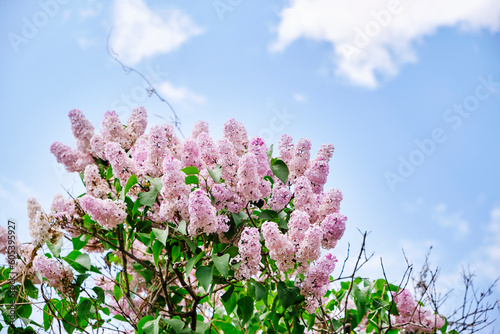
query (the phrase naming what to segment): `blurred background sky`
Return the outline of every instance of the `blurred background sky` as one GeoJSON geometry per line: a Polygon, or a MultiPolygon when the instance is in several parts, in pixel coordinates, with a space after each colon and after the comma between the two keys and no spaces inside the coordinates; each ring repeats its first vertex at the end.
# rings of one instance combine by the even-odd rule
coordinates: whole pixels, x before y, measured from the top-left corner
{"type": "MultiPolygon", "coordinates": [[[[271,1],[227,0],[187,1],[122,0],[118,1],[66,0],[0,1],[0,157],[0,218],[5,227],[9,218],[17,220],[19,239],[29,241],[25,200],[34,195],[48,212],[55,193],[82,193],[79,179],[65,172],[48,150],[54,140],[75,147],[67,114],[73,108],[81,109],[98,130],[106,110],[116,110],[124,123],[134,107],[146,106],[150,125],[171,120],[171,111],[154,96],[148,97],[145,81],[134,73],[127,74],[106,52],[107,38],[122,62],[141,71],[173,106],[182,122],[182,131],[188,136],[196,119],[209,121],[213,138],[220,138],[224,122],[233,117],[245,125],[250,136],[261,135],[269,145],[277,143],[284,132],[296,139],[307,136],[313,143],[313,156],[323,142],[335,145],[327,188],[336,187],[344,193],[341,211],[349,217],[346,236],[333,252],[342,260],[350,241],[352,253],[357,253],[361,242],[361,231],[370,231],[366,249],[376,255],[365,267],[364,276],[381,277],[379,257],[383,257],[389,280],[398,282],[406,267],[403,251],[417,269],[432,245],[431,264],[441,268],[440,282],[443,290],[459,286],[462,267],[475,272],[477,285],[484,287],[500,276],[500,26],[500,3],[496,0],[457,1],[365,0],[275,0],[271,1]]],[[[495,299],[500,298],[500,288],[495,289],[495,299]]]]}

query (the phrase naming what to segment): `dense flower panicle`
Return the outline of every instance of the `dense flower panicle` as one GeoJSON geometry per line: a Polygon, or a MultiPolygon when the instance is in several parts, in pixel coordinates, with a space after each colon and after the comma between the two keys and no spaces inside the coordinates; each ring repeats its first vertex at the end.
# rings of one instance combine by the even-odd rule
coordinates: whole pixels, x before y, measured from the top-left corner
{"type": "Polygon", "coordinates": [[[290,175],[289,177],[293,182],[297,178],[302,177],[309,166],[310,152],[311,148],[311,144],[309,140],[304,138],[300,138],[295,145],[292,158],[289,164],[290,175]]]}
{"type": "Polygon", "coordinates": [[[248,152],[254,154],[256,159],[257,165],[258,173],[260,177],[269,176],[273,176],[268,159],[267,152],[267,147],[264,142],[262,138],[258,137],[253,137],[249,145],[248,152]]]}
{"type": "Polygon", "coordinates": [[[323,239],[322,244],[323,248],[328,250],[334,248],[345,232],[346,226],[347,217],[339,213],[335,213],[327,216],[325,218],[321,223],[321,227],[323,231],[323,239]]]}
{"type": "Polygon", "coordinates": [[[148,158],[148,135],[143,135],[137,139],[132,147],[129,152],[132,160],[135,166],[138,175],[143,175],[147,174],[148,170],[147,162],[148,158]]]}
{"type": "Polygon", "coordinates": [[[126,132],[132,143],[144,134],[147,126],[147,113],[144,107],[140,107],[133,110],[127,122],[126,132]]]}
{"type": "Polygon", "coordinates": [[[28,215],[30,219],[29,222],[29,229],[33,244],[36,245],[40,244],[43,245],[47,240],[51,239],[51,224],[47,216],[42,212],[41,207],[38,203],[33,197],[28,200],[28,215]]]}
{"type": "Polygon", "coordinates": [[[98,134],[96,134],[91,138],[90,143],[90,153],[94,156],[99,158],[102,160],[106,160],[106,157],[104,149],[106,142],[102,135],[98,134]]]}
{"type": "Polygon", "coordinates": [[[188,196],[190,192],[190,186],[185,184],[185,178],[186,174],[181,171],[182,166],[181,162],[177,159],[171,156],[168,156],[164,158],[162,165],[162,185],[161,194],[164,200],[175,200],[185,196],[188,196]]]}
{"type": "MultiPolygon", "coordinates": [[[[267,182],[260,178],[258,172],[257,162],[254,155],[250,153],[247,153],[240,158],[238,171],[237,174],[238,178],[237,187],[238,194],[243,198],[245,202],[253,201],[257,201],[263,197],[263,195],[261,192],[263,182],[261,181],[267,182]]],[[[270,192],[270,185],[269,190],[270,192]]]]}
{"type": "Polygon", "coordinates": [[[148,156],[145,164],[147,167],[147,172],[150,176],[155,177],[160,177],[162,173],[162,165],[163,161],[166,156],[172,155],[168,147],[169,145],[167,135],[167,125],[155,125],[150,129],[148,141],[148,156]]]}
{"type": "Polygon", "coordinates": [[[90,153],[90,141],[94,134],[94,128],[92,124],[88,121],[82,112],[76,109],[74,109],[69,112],[69,116],[71,124],[73,134],[77,141],[77,146],[78,150],[86,153],[90,153]]]}
{"type": "Polygon", "coordinates": [[[127,215],[125,211],[126,207],[125,203],[121,201],[115,201],[108,199],[104,199],[104,200],[96,198],[90,195],[85,195],[79,199],[79,203],[83,210],[89,214],[91,218],[104,227],[108,229],[113,229],[119,224],[123,223],[126,219],[127,215]]]}
{"type": "Polygon", "coordinates": [[[57,162],[63,164],[68,172],[81,172],[87,165],[95,163],[91,155],[84,153],[80,151],[71,149],[70,147],[59,142],[54,142],[50,148],[51,153],[53,153],[57,160],[57,162]]]}
{"type": "Polygon", "coordinates": [[[317,196],[313,193],[310,180],[303,176],[298,178],[297,178],[294,184],[294,189],[295,197],[294,201],[295,209],[298,210],[307,212],[309,215],[312,223],[316,221],[318,217],[318,203],[317,196]]]}
{"type": "Polygon", "coordinates": [[[331,255],[332,254],[327,254],[320,259],[313,265],[309,269],[306,277],[304,281],[300,284],[301,292],[305,297],[311,295],[317,298],[320,298],[324,296],[328,288],[328,285],[330,281],[330,274],[334,271],[336,262],[338,261],[336,257],[331,255]]]}
{"type": "Polygon", "coordinates": [[[197,121],[194,126],[192,132],[192,137],[193,139],[197,139],[200,134],[205,133],[208,135],[209,133],[209,126],[207,122],[205,121],[199,120],[201,121],[197,121]]]}
{"type": "Polygon", "coordinates": [[[233,145],[227,138],[223,137],[216,142],[217,163],[222,166],[222,177],[229,186],[235,187],[237,183],[237,173],[239,165],[239,158],[233,145]]]}
{"type": "MultiPolygon", "coordinates": [[[[19,242],[18,242],[16,234],[9,234],[7,230],[2,226],[0,226],[0,254],[2,254],[6,255],[16,253],[19,246],[19,242]]],[[[10,264],[11,264],[11,262],[15,262],[15,259],[9,259],[8,261],[6,257],[6,262],[10,264]]],[[[13,267],[13,263],[12,264],[13,267]]]]}
{"type": "Polygon", "coordinates": [[[306,171],[304,175],[310,180],[312,189],[315,194],[319,194],[323,192],[323,188],[326,183],[329,172],[329,165],[327,161],[320,158],[321,159],[316,159],[311,162],[310,167],[306,171]]]}
{"type": "Polygon", "coordinates": [[[427,333],[431,333],[444,326],[445,322],[441,316],[433,314],[429,311],[424,309],[416,302],[411,294],[407,289],[404,289],[394,295],[394,300],[398,310],[399,315],[395,317],[395,327],[403,329],[410,332],[427,333]]]}
{"type": "Polygon", "coordinates": [[[181,155],[183,167],[192,166],[196,167],[201,170],[202,162],[200,156],[200,152],[195,140],[191,138],[187,138],[184,142],[181,155]]]}
{"type": "Polygon", "coordinates": [[[230,221],[229,217],[223,214],[222,215],[218,215],[216,216],[217,222],[216,228],[217,228],[215,233],[220,234],[228,232],[230,228],[230,225],[228,224],[230,221]]]}
{"type": "Polygon", "coordinates": [[[343,198],[342,192],[339,189],[333,188],[324,193],[323,193],[320,199],[319,210],[319,214],[321,218],[323,218],[330,214],[334,213],[339,212],[340,208],[340,204],[343,198]]]}
{"type": "Polygon", "coordinates": [[[212,167],[215,163],[217,159],[216,145],[213,140],[207,132],[202,132],[197,136],[196,141],[200,153],[200,157],[207,167],[212,167]]]}
{"type": "Polygon", "coordinates": [[[314,225],[307,230],[296,255],[298,261],[300,262],[302,270],[308,267],[308,261],[312,262],[316,260],[320,257],[321,251],[321,243],[323,239],[323,232],[320,226],[314,225]]]}
{"type": "Polygon", "coordinates": [[[331,144],[322,144],[317,154],[316,159],[321,159],[326,161],[329,162],[334,152],[334,146],[331,144]]]}
{"type": "Polygon", "coordinates": [[[229,202],[233,199],[234,194],[228,186],[224,183],[220,184],[215,184],[211,189],[211,193],[215,199],[214,204],[217,210],[222,210],[227,204],[229,202]]]}
{"type": "Polygon", "coordinates": [[[95,197],[103,199],[108,197],[107,196],[111,191],[110,186],[106,180],[102,178],[99,172],[97,165],[93,164],[95,165],[90,165],[85,168],[84,175],[84,181],[86,188],[86,193],[95,197]]]}
{"type": "Polygon", "coordinates": [[[297,251],[305,237],[307,231],[310,227],[309,215],[305,211],[295,210],[291,215],[288,224],[289,229],[287,233],[288,238],[290,239],[294,246],[297,251]]]}
{"type": "Polygon", "coordinates": [[[272,210],[277,210],[275,211],[281,210],[289,203],[292,196],[292,193],[289,188],[282,183],[279,179],[275,178],[274,185],[272,189],[272,196],[269,200],[268,203],[272,210]]]}
{"type": "Polygon", "coordinates": [[[211,204],[210,199],[204,191],[200,189],[195,189],[189,196],[189,209],[190,221],[188,227],[188,233],[191,235],[197,235],[201,233],[205,233],[208,234],[217,232],[219,223],[216,217],[216,209],[211,204]]]}
{"type": "Polygon", "coordinates": [[[294,146],[292,137],[288,135],[284,134],[281,138],[279,144],[280,157],[288,166],[293,157],[294,146]]]}
{"type": "Polygon", "coordinates": [[[38,284],[40,283],[37,277],[36,272],[40,272],[41,276],[47,279],[50,286],[56,289],[64,294],[68,294],[72,289],[73,273],[70,267],[65,266],[56,260],[48,257],[42,254],[35,257],[31,271],[31,278],[38,284]]]}
{"type": "Polygon", "coordinates": [[[129,149],[132,143],[124,127],[119,118],[118,114],[114,111],[107,111],[104,116],[100,133],[106,142],[115,142],[119,144],[123,149],[129,149]]]}
{"type": "Polygon", "coordinates": [[[114,142],[108,142],[105,146],[105,150],[107,159],[111,165],[113,170],[113,175],[121,181],[121,185],[125,186],[128,180],[132,174],[136,174],[136,169],[132,160],[126,153],[122,147],[118,144],[114,142]]]}
{"type": "Polygon", "coordinates": [[[252,276],[257,274],[259,269],[259,265],[261,260],[261,251],[260,236],[259,229],[254,227],[245,227],[241,234],[241,236],[238,244],[239,254],[241,260],[241,264],[238,271],[237,275],[242,278],[248,279],[252,276]]]}
{"type": "Polygon", "coordinates": [[[8,244],[8,233],[6,229],[2,226],[0,226],[0,254],[7,254],[8,244]]]}
{"type": "Polygon", "coordinates": [[[32,197],[27,200],[27,210],[28,218],[31,219],[35,219],[37,213],[43,210],[41,206],[35,198],[32,197]]]}
{"type": "Polygon", "coordinates": [[[235,149],[237,155],[241,157],[246,151],[248,147],[248,141],[247,132],[243,124],[239,122],[234,119],[229,119],[224,125],[224,136],[229,139],[229,140],[233,145],[235,149]]]}
{"type": "Polygon", "coordinates": [[[269,249],[269,254],[271,258],[275,261],[278,268],[282,271],[286,271],[292,268],[294,264],[294,260],[295,250],[293,243],[286,236],[281,233],[277,224],[273,222],[265,222],[261,227],[261,231],[264,238],[266,247],[269,249]]]}
{"type": "Polygon", "coordinates": [[[63,218],[63,217],[68,220],[68,221],[72,219],[75,214],[75,205],[73,200],[64,198],[61,194],[56,194],[53,199],[51,209],[51,211],[55,213],[54,216],[56,219],[59,218],[63,218]]]}
{"type": "Polygon", "coordinates": [[[188,208],[188,198],[190,191],[190,186],[185,184],[185,174],[181,171],[182,165],[179,160],[171,156],[166,156],[163,161],[162,166],[162,186],[161,193],[162,197],[160,215],[165,221],[169,221],[178,222],[189,217],[188,208]]]}
{"type": "Polygon", "coordinates": [[[167,147],[169,150],[171,155],[180,160],[181,160],[182,143],[180,139],[176,136],[174,128],[175,127],[171,124],[169,123],[163,126],[165,126],[165,133],[167,140],[167,147]]]}

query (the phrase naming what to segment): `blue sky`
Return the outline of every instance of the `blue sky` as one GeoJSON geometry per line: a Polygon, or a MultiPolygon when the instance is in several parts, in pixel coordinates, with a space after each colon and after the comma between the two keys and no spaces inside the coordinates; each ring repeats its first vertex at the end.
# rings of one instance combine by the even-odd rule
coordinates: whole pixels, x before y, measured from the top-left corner
{"type": "Polygon", "coordinates": [[[382,255],[391,280],[396,282],[405,269],[402,248],[418,268],[429,246],[433,244],[432,264],[440,267],[443,289],[457,285],[461,268],[469,266],[484,286],[500,275],[500,130],[500,3],[493,0],[428,2],[365,0],[356,2],[323,0],[271,1],[218,0],[201,2],[136,0],[112,1],[44,0],[0,3],[0,98],[2,118],[0,125],[0,220],[6,224],[8,217],[18,220],[20,240],[29,240],[25,204],[28,197],[36,196],[48,211],[52,196],[67,189],[78,196],[82,189],[77,180],[57,165],[48,148],[55,140],[74,146],[67,112],[74,108],[82,110],[98,129],[105,110],[117,110],[124,123],[133,108],[143,105],[149,111],[151,125],[171,117],[170,111],[154,97],[148,97],[142,79],[133,73],[127,74],[106,53],[106,41],[110,33],[110,44],[123,62],[143,72],[178,112],[184,134],[189,134],[196,119],[208,120],[214,138],[220,137],[223,123],[233,117],[245,124],[250,136],[259,135],[275,145],[282,134],[310,138],[315,152],[323,142],[336,146],[327,186],[343,190],[342,212],[348,216],[348,232],[335,251],[341,259],[349,241],[352,247],[360,247],[360,231],[371,231],[367,249],[376,253],[373,261],[366,266],[366,276],[381,276],[379,259],[382,255]]]}

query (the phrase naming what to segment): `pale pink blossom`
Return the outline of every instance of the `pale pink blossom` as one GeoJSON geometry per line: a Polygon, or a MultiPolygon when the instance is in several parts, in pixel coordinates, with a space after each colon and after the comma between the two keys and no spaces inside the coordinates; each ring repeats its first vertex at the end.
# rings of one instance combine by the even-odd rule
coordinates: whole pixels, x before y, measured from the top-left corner
{"type": "Polygon", "coordinates": [[[90,141],[94,134],[94,128],[92,124],[88,121],[82,112],[76,109],[74,109],[69,112],[69,116],[71,123],[72,130],[73,134],[77,141],[77,147],[79,151],[86,153],[90,153],[90,141]]]}
{"type": "Polygon", "coordinates": [[[238,243],[238,247],[239,255],[241,260],[241,264],[239,268],[237,273],[237,277],[241,278],[250,279],[250,277],[257,274],[259,269],[259,265],[261,260],[261,251],[260,236],[259,229],[254,227],[245,227],[241,234],[240,239],[238,243]]]}
{"type": "Polygon", "coordinates": [[[244,153],[245,155],[248,145],[248,141],[247,132],[242,123],[239,122],[234,119],[229,119],[224,125],[224,136],[229,139],[229,140],[233,145],[235,149],[237,155],[241,157],[244,153]]]}
{"type": "Polygon", "coordinates": [[[90,195],[85,195],[79,199],[79,203],[83,210],[89,214],[91,218],[104,227],[108,229],[113,229],[118,225],[124,222],[127,216],[125,211],[126,207],[125,203],[120,201],[115,201],[108,199],[104,199],[104,200],[96,198],[90,195]]]}

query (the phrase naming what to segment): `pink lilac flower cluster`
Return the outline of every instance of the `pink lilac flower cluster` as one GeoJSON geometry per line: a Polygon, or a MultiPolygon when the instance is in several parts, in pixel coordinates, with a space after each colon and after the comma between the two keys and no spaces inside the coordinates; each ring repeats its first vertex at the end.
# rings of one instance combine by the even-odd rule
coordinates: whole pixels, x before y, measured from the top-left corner
{"type": "Polygon", "coordinates": [[[206,234],[227,232],[230,226],[219,221],[216,216],[216,209],[211,203],[209,198],[205,192],[200,189],[195,189],[189,196],[189,205],[190,223],[188,226],[188,233],[191,235],[196,235],[202,233],[206,233],[206,234]]]}
{"type": "Polygon", "coordinates": [[[80,204],[83,210],[89,214],[91,218],[97,222],[101,225],[106,228],[111,229],[124,222],[127,216],[125,210],[125,203],[120,201],[115,201],[108,199],[102,200],[94,197],[90,195],[85,195],[79,199],[80,204]]]}
{"type": "Polygon", "coordinates": [[[424,309],[420,304],[416,302],[411,294],[407,289],[403,289],[394,295],[394,300],[396,304],[399,314],[393,321],[394,326],[406,330],[404,331],[419,333],[431,333],[444,326],[445,320],[440,316],[424,309]]]}
{"type": "Polygon", "coordinates": [[[38,278],[37,272],[39,272],[43,278],[47,279],[48,285],[56,289],[64,294],[68,294],[72,289],[73,273],[70,267],[65,266],[56,260],[48,257],[44,255],[39,255],[33,260],[33,264],[30,270],[30,277],[36,285],[41,283],[38,278]]]}
{"type": "Polygon", "coordinates": [[[239,255],[241,260],[241,264],[239,268],[237,273],[237,277],[241,278],[250,279],[251,276],[256,275],[259,269],[259,265],[261,260],[261,249],[260,236],[259,229],[255,227],[245,227],[241,234],[241,237],[238,244],[239,251],[239,255]]]}
{"type": "MultiPolygon", "coordinates": [[[[123,186],[132,174],[136,175],[141,186],[151,186],[146,177],[161,178],[162,187],[156,202],[147,215],[156,224],[187,222],[187,232],[192,236],[200,234],[219,234],[221,240],[227,240],[223,233],[228,231],[231,213],[238,214],[253,203],[263,200],[264,209],[292,211],[287,230],[282,230],[275,222],[265,222],[260,228],[244,229],[238,242],[241,262],[240,276],[247,278],[257,273],[260,256],[260,232],[271,257],[280,271],[287,271],[296,268],[298,273],[304,274],[303,293],[318,296],[327,284],[327,268],[332,268],[332,258],[320,259],[321,249],[333,249],[343,234],[347,218],[339,213],[343,194],[337,189],[323,191],[329,171],[329,165],[334,149],[332,145],[322,145],[311,162],[311,142],[301,137],[295,144],[290,136],[284,135],[279,142],[280,158],[287,164],[289,171],[288,180],[279,180],[272,172],[265,142],[259,137],[248,139],[247,132],[242,124],[233,119],[224,123],[223,137],[215,141],[210,137],[208,124],[202,121],[196,123],[191,136],[182,142],[175,134],[172,125],[155,125],[146,133],[147,113],[143,108],[134,110],[126,125],[122,125],[115,111],[106,113],[99,133],[94,133],[94,128],[79,111],[72,111],[70,116],[78,148],[75,152],[59,143],[53,144],[57,159],[65,164],[68,170],[81,171],[85,169],[84,176],[87,192],[79,201],[82,209],[105,228],[113,228],[125,220],[125,204],[114,197],[112,184],[101,177],[93,159],[100,159],[104,164],[112,167],[114,177],[118,178],[123,186]],[[185,184],[186,175],[181,169],[190,166],[198,167],[200,184],[185,184]],[[220,168],[220,180],[212,179],[206,168],[215,171],[220,168]]],[[[132,191],[127,194],[135,201],[138,195],[132,191]]]]}
{"type": "Polygon", "coordinates": [[[330,279],[330,274],[334,271],[336,262],[338,261],[336,257],[331,255],[332,254],[327,254],[320,259],[313,265],[309,268],[308,273],[304,281],[300,285],[302,295],[320,298],[324,296],[327,290],[330,279]]]}
{"type": "Polygon", "coordinates": [[[32,241],[35,245],[43,245],[47,240],[51,239],[52,235],[51,223],[48,216],[44,214],[40,205],[34,198],[28,198],[28,209],[29,225],[29,229],[32,241]]]}
{"type": "MultiPolygon", "coordinates": [[[[19,242],[17,238],[16,234],[9,234],[7,230],[2,226],[0,226],[0,254],[2,254],[7,255],[16,253],[19,246],[19,242]]],[[[15,259],[10,259],[6,262],[12,261],[15,259]]]]}

